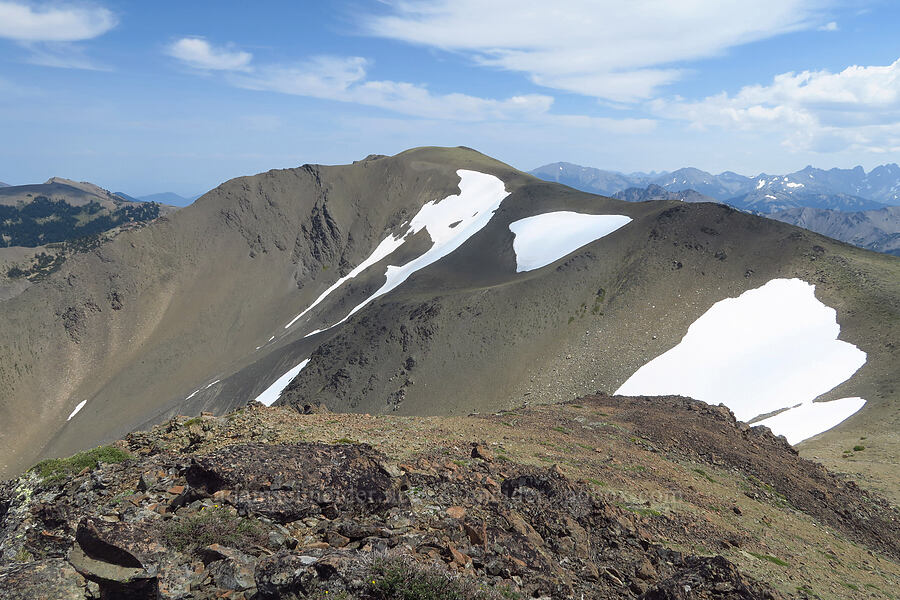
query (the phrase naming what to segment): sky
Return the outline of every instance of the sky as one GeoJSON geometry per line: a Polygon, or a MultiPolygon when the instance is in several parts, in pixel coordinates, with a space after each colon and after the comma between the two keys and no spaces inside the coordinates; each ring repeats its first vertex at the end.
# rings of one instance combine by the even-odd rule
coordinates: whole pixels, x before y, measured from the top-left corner
{"type": "Polygon", "coordinates": [[[470,146],[526,171],[556,160],[624,172],[672,170],[689,165],[716,173],[729,170],[748,175],[792,172],[809,164],[825,168],[900,162],[900,3],[893,0],[609,0],[445,0],[190,2],[103,0],[84,2],[0,0],[0,179],[12,185],[39,182],[58,175],[138,196],[169,190],[190,197],[231,178],[306,163],[337,164],[423,145],[470,146]]]}

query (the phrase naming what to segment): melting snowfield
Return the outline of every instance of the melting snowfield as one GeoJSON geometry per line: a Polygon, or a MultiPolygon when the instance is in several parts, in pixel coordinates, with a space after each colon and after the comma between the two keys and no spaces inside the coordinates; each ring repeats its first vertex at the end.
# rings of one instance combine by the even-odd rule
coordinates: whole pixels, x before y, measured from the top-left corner
{"type": "Polygon", "coordinates": [[[517,272],[523,272],[537,269],[550,264],[589,243],[608,235],[631,221],[629,217],[621,215],[600,215],[586,214],[567,211],[557,211],[525,218],[511,223],[508,228],[514,235],[513,248],[516,256],[517,272]]]}
{"type": "Polygon", "coordinates": [[[853,345],[836,339],[840,331],[835,310],[815,299],[814,286],[798,279],[774,279],[763,286],[717,303],[692,324],[680,344],[641,367],[615,393],[625,395],[684,395],[712,404],[726,404],[740,421],[748,421],[757,416],[790,408],[760,422],[794,443],[830,429],[860,409],[865,401],[859,398],[847,398],[824,403],[813,403],[814,399],[850,378],[866,361],[866,354],[853,345]]]}
{"type": "Polygon", "coordinates": [[[458,170],[460,194],[449,196],[440,201],[434,200],[425,204],[410,222],[405,233],[399,237],[391,235],[384,239],[368,258],[346,276],[338,280],[308,307],[284,327],[288,328],[349,279],[356,276],[389,255],[403,244],[408,237],[426,229],[434,245],[428,251],[402,266],[387,265],[385,284],[353,309],[342,319],[327,328],[341,324],[369,303],[399,286],[413,274],[454,251],[488,223],[504,198],[509,195],[502,181],[493,175],[467,170],[458,170]]]}
{"type": "Polygon", "coordinates": [[[267,406],[271,406],[279,397],[281,393],[288,385],[310,361],[310,359],[306,359],[288,371],[280,377],[259,395],[254,400],[267,406]]]}

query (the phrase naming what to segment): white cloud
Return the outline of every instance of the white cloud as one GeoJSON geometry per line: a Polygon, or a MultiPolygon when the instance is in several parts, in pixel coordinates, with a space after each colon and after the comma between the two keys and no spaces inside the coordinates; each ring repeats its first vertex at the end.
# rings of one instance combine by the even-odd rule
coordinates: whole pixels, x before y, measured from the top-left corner
{"type": "Polygon", "coordinates": [[[69,42],[91,39],[99,36],[116,26],[117,18],[110,10],[100,7],[51,5],[38,8],[22,2],[0,1],[0,37],[25,42],[69,42]]]}
{"type": "Polygon", "coordinates": [[[535,84],[618,102],[629,102],[654,96],[659,88],[680,78],[682,71],[677,64],[718,55],[733,47],[788,32],[814,27],[833,0],[682,0],[678,2],[667,0],[559,0],[549,3],[532,0],[497,0],[489,3],[481,0],[400,0],[387,2],[390,14],[364,17],[363,26],[367,33],[416,44],[463,52],[480,64],[528,74],[535,84]]]}
{"type": "Polygon", "coordinates": [[[768,132],[780,136],[784,145],[793,150],[809,150],[824,152],[851,149],[873,152],[896,152],[900,146],[900,59],[887,66],[850,66],[840,72],[818,71],[789,72],[775,76],[771,84],[746,86],[733,96],[723,93],[694,102],[679,99],[652,101],[649,107],[660,117],[686,120],[698,128],[715,127],[735,130],[768,132]]]}
{"type": "Polygon", "coordinates": [[[818,30],[823,31],[838,31],[839,28],[837,23],[835,21],[831,21],[819,27],[818,30]]]}
{"type": "Polygon", "coordinates": [[[166,50],[167,54],[182,61],[193,68],[208,70],[236,71],[247,70],[252,59],[252,54],[247,52],[223,47],[214,46],[204,39],[197,37],[187,37],[178,40],[169,45],[166,50]]]}
{"type": "Polygon", "coordinates": [[[553,98],[541,95],[521,95],[502,100],[488,99],[458,93],[434,94],[422,85],[403,82],[370,80],[366,78],[368,61],[360,57],[328,57],[313,57],[305,62],[289,66],[275,65],[262,67],[249,74],[233,76],[229,79],[237,87],[347,102],[387,109],[413,116],[446,120],[475,121],[490,119],[504,119],[544,113],[552,106],[553,98]]]}

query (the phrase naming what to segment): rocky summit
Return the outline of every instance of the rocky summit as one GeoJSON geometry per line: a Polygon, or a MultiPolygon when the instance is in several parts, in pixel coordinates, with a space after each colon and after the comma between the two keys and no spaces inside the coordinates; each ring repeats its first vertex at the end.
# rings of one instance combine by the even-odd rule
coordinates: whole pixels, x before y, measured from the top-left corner
{"type": "Polygon", "coordinates": [[[732,599],[848,597],[861,586],[880,598],[900,582],[900,515],[888,503],[800,457],[781,439],[736,421],[728,410],[677,397],[660,399],[595,396],[564,404],[445,419],[298,412],[255,404],[224,416],[176,417],[148,431],[132,433],[112,446],[41,464],[0,489],[0,598],[18,598],[245,598],[557,598],[732,599]]]}

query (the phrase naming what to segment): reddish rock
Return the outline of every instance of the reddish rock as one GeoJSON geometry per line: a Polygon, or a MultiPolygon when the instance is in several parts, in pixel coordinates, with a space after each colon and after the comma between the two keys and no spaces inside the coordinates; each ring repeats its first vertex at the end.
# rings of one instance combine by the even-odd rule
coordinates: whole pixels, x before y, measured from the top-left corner
{"type": "Polygon", "coordinates": [[[455,519],[463,519],[466,513],[466,509],[461,506],[456,505],[450,507],[446,510],[446,514],[451,517],[455,519]]]}

